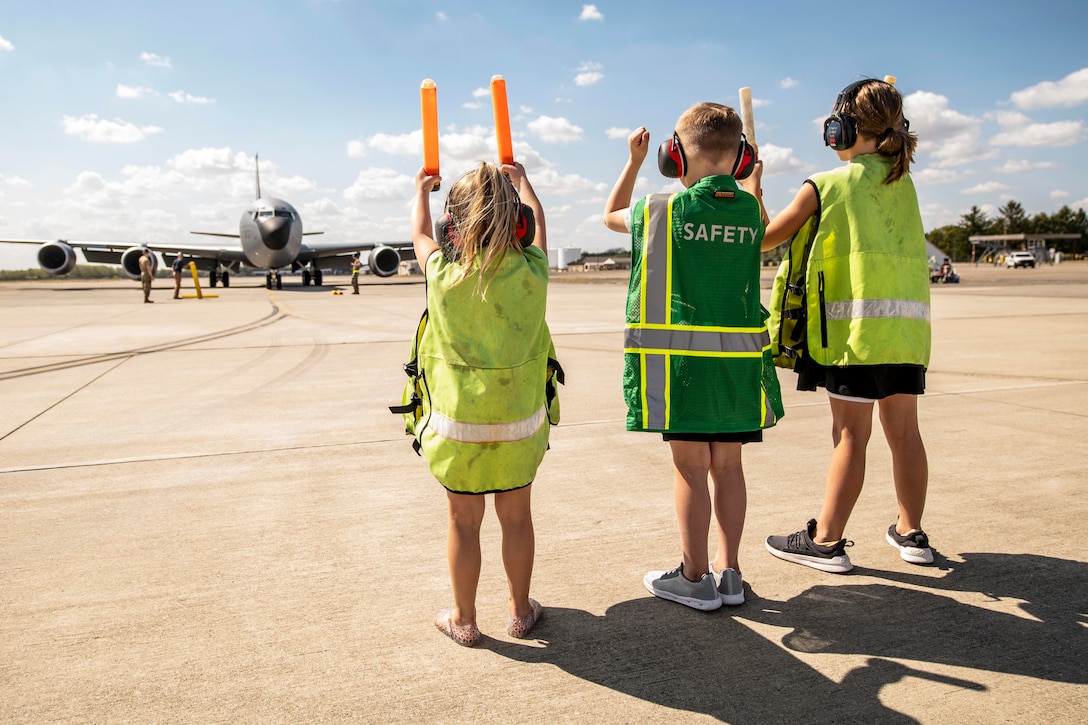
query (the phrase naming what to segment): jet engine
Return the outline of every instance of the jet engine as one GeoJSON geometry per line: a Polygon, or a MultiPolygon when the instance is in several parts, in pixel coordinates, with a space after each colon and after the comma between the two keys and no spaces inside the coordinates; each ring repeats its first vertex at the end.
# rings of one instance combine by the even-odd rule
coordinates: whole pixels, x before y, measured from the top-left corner
{"type": "Polygon", "coordinates": [[[368,264],[372,273],[379,277],[388,277],[396,274],[399,268],[400,260],[399,254],[397,250],[388,246],[380,245],[373,248],[370,252],[368,260],[368,264]]]}
{"type": "Polygon", "coordinates": [[[42,269],[51,275],[66,275],[76,267],[77,259],[74,249],[62,240],[45,244],[40,247],[37,256],[38,262],[42,269]]]}
{"type": "MultiPolygon", "coordinates": [[[[128,249],[122,254],[120,262],[124,274],[129,278],[135,280],[139,280],[141,276],[139,264],[139,260],[144,251],[143,247],[136,246],[128,249]]],[[[153,276],[157,270],[158,264],[158,258],[153,252],[150,256],[153,276]]]]}

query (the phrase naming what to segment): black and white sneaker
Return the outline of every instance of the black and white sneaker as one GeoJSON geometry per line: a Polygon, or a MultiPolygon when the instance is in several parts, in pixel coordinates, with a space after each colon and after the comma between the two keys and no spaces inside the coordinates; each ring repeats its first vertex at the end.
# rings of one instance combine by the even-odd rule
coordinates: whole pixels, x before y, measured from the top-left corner
{"type": "Polygon", "coordinates": [[[787,536],[769,536],[766,542],[766,548],[773,555],[781,559],[832,573],[844,573],[852,570],[852,564],[845,552],[845,546],[852,546],[853,542],[842,539],[831,545],[821,545],[814,542],[812,537],[816,529],[816,519],[810,519],[805,529],[787,536]]]}
{"type": "Polygon", "coordinates": [[[899,550],[901,558],[909,563],[920,564],[931,564],[934,560],[933,552],[928,540],[928,536],[922,530],[913,530],[904,535],[899,535],[896,530],[896,525],[892,524],[886,534],[886,541],[892,546],[899,550]]]}

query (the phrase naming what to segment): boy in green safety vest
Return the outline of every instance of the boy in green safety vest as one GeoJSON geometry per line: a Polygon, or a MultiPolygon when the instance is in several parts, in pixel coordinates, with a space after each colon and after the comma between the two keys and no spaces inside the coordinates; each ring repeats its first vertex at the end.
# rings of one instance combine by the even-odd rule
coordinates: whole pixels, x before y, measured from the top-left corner
{"type": "Polygon", "coordinates": [[[680,116],[671,139],[662,144],[657,157],[662,174],[679,179],[685,189],[674,194],[652,194],[631,206],[633,187],[649,147],[649,133],[641,127],[628,137],[629,159],[609,197],[604,216],[607,228],[632,235],[632,258],[625,331],[624,393],[628,408],[627,430],[661,433],[669,443],[674,466],[674,493],[682,547],[682,563],[672,571],[650,571],[643,584],[656,596],[703,610],[744,603],[738,553],[746,512],[746,488],[741,457],[742,444],[762,441],[762,431],[782,418],[782,407],[766,324],[767,314],[759,300],[760,244],[765,228],[760,202],[736,183],[750,173],[756,156],[742,134],[742,121],[734,109],[715,103],[699,103],[680,116]],[[716,517],[718,549],[712,561],[706,547],[712,513],[716,517]],[[711,497],[708,476],[715,482],[711,497]]]}

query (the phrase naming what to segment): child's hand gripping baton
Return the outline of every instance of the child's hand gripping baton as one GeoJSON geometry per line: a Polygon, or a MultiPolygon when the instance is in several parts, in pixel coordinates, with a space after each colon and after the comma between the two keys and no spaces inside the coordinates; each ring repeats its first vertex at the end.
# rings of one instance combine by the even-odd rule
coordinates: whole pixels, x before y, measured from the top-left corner
{"type": "MultiPolygon", "coordinates": [[[[429,175],[439,175],[440,171],[439,156],[439,145],[437,111],[437,91],[435,83],[432,79],[426,79],[421,82],[420,91],[422,122],[423,152],[424,160],[423,165],[424,171],[429,175]]],[[[441,181],[436,181],[431,192],[439,190],[441,181]]]]}
{"type": "Polygon", "coordinates": [[[505,80],[501,75],[494,75],[490,83],[498,151],[498,157],[500,165],[510,165],[514,163],[507,96],[505,80]]]}

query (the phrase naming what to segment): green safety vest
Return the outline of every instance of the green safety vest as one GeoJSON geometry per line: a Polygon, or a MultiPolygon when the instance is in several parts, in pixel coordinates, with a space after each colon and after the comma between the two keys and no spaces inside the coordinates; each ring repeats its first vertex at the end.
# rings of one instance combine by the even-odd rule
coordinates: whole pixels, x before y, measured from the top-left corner
{"type": "MultiPolygon", "coordinates": [[[[931,345],[929,265],[926,253],[924,231],[913,181],[908,175],[891,184],[883,184],[892,161],[877,154],[863,154],[842,167],[815,175],[809,180],[817,191],[820,208],[795,237],[772,289],[772,336],[776,345],[791,348],[794,355],[809,355],[814,362],[827,367],[890,364],[929,365],[931,345]],[[797,276],[798,249],[807,242],[811,246],[797,276]],[[803,322],[803,334],[789,325],[799,317],[803,322]],[[789,265],[794,265],[794,281],[790,281],[789,265]]],[[[787,357],[784,366],[793,367],[787,357]]]]}
{"type": "Polygon", "coordinates": [[[626,319],[624,386],[628,430],[704,434],[754,431],[773,426],[783,415],[780,391],[770,352],[766,313],[759,301],[760,244],[764,230],[758,199],[739,189],[732,176],[711,176],[674,195],[654,194],[638,202],[632,210],[632,259],[626,319]]]}
{"type": "Polygon", "coordinates": [[[521,253],[508,251],[481,299],[473,276],[455,286],[462,272],[459,264],[449,262],[442,253],[432,254],[426,263],[427,307],[413,340],[411,361],[404,367],[409,376],[400,405],[390,409],[405,416],[406,433],[413,436],[416,449],[425,457],[432,473],[445,488],[458,493],[482,493],[509,490],[532,483],[549,442],[549,425],[559,423],[559,407],[555,384],[563,382],[545,317],[549,262],[545,253],[534,246],[521,253]]]}

